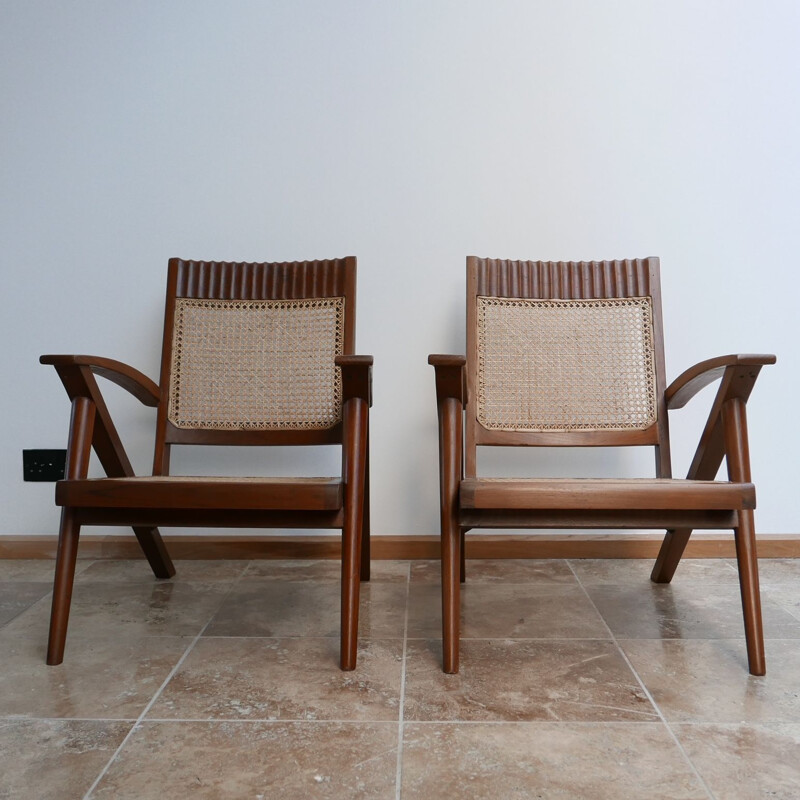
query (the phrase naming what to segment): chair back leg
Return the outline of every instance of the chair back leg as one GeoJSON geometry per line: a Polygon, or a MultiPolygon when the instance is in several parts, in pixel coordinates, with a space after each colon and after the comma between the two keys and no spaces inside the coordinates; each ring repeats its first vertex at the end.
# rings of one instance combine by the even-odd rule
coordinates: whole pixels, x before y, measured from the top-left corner
{"type": "Polygon", "coordinates": [[[672,579],[691,535],[693,529],[687,528],[682,528],[667,531],[651,573],[651,580],[656,583],[670,583],[672,579]]]}
{"type": "Polygon", "coordinates": [[[167,579],[173,577],[176,571],[157,527],[133,526],[133,530],[155,576],[161,579],[167,579]]]}

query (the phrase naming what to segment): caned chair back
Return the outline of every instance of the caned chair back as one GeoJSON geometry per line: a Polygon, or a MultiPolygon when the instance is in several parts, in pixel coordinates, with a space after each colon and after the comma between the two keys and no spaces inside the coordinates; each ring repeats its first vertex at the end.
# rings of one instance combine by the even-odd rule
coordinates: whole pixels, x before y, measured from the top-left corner
{"type": "Polygon", "coordinates": [[[167,473],[169,444],[324,444],[342,442],[341,375],[334,356],[354,353],[355,307],[355,257],[332,260],[283,263],[243,263],[170,260],[167,291],[155,463],[155,474],[167,473]]]}
{"type": "Polygon", "coordinates": [[[468,258],[467,354],[466,475],[475,477],[477,445],[587,446],[656,445],[659,476],[668,477],[667,426],[664,399],[665,377],[658,258],[595,262],[537,262],[468,258]]]}

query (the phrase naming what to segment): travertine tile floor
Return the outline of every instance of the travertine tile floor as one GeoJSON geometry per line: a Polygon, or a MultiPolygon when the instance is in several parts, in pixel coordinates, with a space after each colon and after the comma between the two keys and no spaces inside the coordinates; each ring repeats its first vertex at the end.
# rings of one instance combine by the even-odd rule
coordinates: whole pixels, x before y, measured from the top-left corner
{"type": "Polygon", "coordinates": [[[336,562],[239,561],[179,562],[176,579],[156,582],[144,561],[79,561],[65,664],[53,668],[44,664],[53,562],[0,561],[0,798],[348,798],[670,798],[800,798],[800,561],[761,560],[768,676],[748,676],[734,562],[713,560],[684,561],[670,587],[649,583],[650,561],[470,561],[465,589],[461,674],[448,677],[441,672],[439,569],[435,562],[374,562],[372,582],[362,589],[359,668],[349,674],[338,671],[338,566],[336,562]]]}

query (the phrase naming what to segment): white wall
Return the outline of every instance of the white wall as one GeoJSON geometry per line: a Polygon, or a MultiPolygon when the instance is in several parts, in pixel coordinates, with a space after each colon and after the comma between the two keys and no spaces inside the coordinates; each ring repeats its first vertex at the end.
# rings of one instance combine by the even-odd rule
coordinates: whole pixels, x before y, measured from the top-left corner
{"type": "MultiPolygon", "coordinates": [[[[795,504],[797,429],[791,422],[800,390],[796,302],[800,281],[794,255],[799,213],[800,6],[793,0],[680,2],[565,0],[405,0],[401,2],[142,0],[138,2],[6,0],[0,4],[0,253],[2,268],[2,448],[0,452],[0,534],[55,533],[57,521],[50,484],[22,483],[21,449],[65,446],[69,405],[53,371],[36,363],[43,352],[90,352],[126,360],[156,378],[167,257],[231,260],[275,260],[357,255],[359,262],[359,351],[374,354],[373,501],[375,533],[428,535],[438,530],[435,406],[428,352],[463,352],[464,258],[467,254],[514,258],[581,259],[660,255],[662,262],[669,379],[699,359],[729,352],[777,352],[779,366],[764,370],[750,407],[753,472],[759,488],[759,528],[772,533],[800,531],[795,504]]],[[[152,412],[112,391],[111,401],[137,469],[149,468],[152,412]]],[[[709,401],[709,391],[697,407],[673,418],[676,472],[685,471],[709,401]]],[[[592,453],[589,471],[650,469],[651,455],[592,453]]],[[[310,475],[334,468],[335,458],[305,453],[305,467],[310,475]]],[[[176,462],[188,472],[207,468],[194,454],[176,462]]],[[[569,473],[574,466],[558,456],[558,468],[569,473]]]]}

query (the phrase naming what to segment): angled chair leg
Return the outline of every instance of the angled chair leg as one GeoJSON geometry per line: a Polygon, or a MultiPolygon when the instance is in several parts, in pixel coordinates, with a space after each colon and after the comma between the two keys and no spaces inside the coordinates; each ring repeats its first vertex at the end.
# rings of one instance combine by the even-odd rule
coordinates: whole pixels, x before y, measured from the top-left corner
{"type": "Polygon", "coordinates": [[[363,508],[362,504],[365,474],[366,450],[366,433],[368,406],[364,399],[357,397],[348,400],[344,408],[345,448],[345,490],[342,550],[341,619],[341,640],[340,665],[342,670],[352,670],[356,668],[357,654],[360,584],[359,576],[362,541],[363,508]]]}
{"type": "Polygon", "coordinates": [[[465,533],[463,529],[461,529],[460,534],[460,582],[465,584],[466,578],[466,565],[465,542],[465,533]]]}
{"type": "Polygon", "coordinates": [[[76,523],[70,509],[66,508],[62,510],[55,574],[46,663],[50,665],[58,665],[63,661],[78,548],[80,525],[76,523]]]}
{"type": "Polygon", "coordinates": [[[150,527],[134,526],[133,530],[155,576],[161,579],[167,579],[173,577],[176,571],[157,527],[150,527]]]}
{"type": "Polygon", "coordinates": [[[669,583],[672,579],[691,535],[693,529],[683,528],[682,529],[668,530],[662,544],[650,576],[652,581],[658,583],[669,583]]]}

